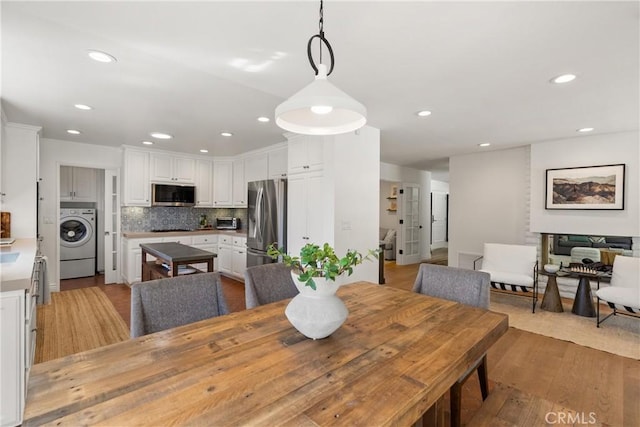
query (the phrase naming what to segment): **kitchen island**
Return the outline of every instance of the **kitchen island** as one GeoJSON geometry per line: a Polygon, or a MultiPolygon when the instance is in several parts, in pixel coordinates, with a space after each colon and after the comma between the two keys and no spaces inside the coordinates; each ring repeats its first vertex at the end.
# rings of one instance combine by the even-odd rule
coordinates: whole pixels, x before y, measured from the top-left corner
{"type": "Polygon", "coordinates": [[[190,266],[191,264],[206,263],[208,272],[214,272],[214,259],[218,255],[214,253],[178,243],[172,242],[140,244],[142,256],[142,281],[152,280],[169,277],[176,277],[180,274],[202,272],[196,268],[190,266]],[[156,258],[161,262],[147,261],[148,254],[156,258]]]}

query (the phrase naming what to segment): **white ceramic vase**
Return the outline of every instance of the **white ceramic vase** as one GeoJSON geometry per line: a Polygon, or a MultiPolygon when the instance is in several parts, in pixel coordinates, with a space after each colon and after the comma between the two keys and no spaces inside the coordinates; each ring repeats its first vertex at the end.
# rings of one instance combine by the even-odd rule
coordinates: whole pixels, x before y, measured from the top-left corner
{"type": "Polygon", "coordinates": [[[326,338],[338,329],[344,322],[348,315],[348,310],[342,300],[335,295],[343,280],[342,276],[338,277],[335,282],[321,278],[313,278],[317,288],[314,290],[298,280],[298,275],[292,272],[292,278],[300,293],[293,298],[285,309],[285,314],[289,321],[297,330],[308,338],[317,339],[326,338]]]}

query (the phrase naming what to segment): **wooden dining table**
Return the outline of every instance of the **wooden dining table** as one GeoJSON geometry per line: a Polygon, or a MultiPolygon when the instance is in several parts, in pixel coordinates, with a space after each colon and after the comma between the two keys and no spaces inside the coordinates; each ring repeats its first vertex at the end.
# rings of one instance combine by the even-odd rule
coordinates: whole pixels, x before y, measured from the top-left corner
{"type": "Polygon", "coordinates": [[[297,425],[362,425],[367,426],[410,425],[421,417],[509,328],[506,315],[368,282],[357,282],[340,288],[338,293],[350,311],[346,322],[328,338],[316,340],[307,339],[293,328],[284,315],[286,300],[179,327],[35,365],[29,383],[24,425],[103,425],[116,426],[137,425],[276,426],[297,425]]]}

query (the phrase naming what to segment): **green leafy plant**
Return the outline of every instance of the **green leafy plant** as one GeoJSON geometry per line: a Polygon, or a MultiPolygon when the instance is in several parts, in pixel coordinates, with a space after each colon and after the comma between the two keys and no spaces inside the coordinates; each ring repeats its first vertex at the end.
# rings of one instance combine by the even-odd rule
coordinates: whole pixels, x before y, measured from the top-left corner
{"type": "Polygon", "coordinates": [[[334,249],[326,242],[322,247],[311,243],[306,244],[300,251],[300,256],[293,256],[286,254],[283,248],[278,248],[276,242],[268,247],[267,254],[275,260],[281,256],[284,264],[291,267],[295,271],[299,273],[298,280],[316,291],[316,284],[313,279],[315,277],[322,277],[329,280],[335,281],[335,278],[345,273],[350,276],[353,272],[353,267],[361,263],[366,260],[371,260],[378,257],[380,250],[369,250],[367,255],[363,256],[360,252],[353,250],[348,250],[345,255],[341,258],[337,256],[334,249]]]}

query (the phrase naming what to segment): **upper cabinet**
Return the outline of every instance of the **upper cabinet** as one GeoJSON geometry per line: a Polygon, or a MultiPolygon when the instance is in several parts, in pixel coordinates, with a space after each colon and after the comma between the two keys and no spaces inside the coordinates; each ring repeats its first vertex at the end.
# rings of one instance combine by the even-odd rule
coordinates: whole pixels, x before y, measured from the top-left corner
{"type": "Polygon", "coordinates": [[[247,207],[247,187],[245,177],[245,162],[243,159],[233,160],[233,198],[232,205],[235,207],[247,207]]]}
{"type": "Polygon", "coordinates": [[[196,160],[192,158],[180,156],[175,156],[163,153],[152,153],[150,157],[151,173],[151,182],[167,182],[191,184],[195,184],[196,174],[196,160]]]}
{"type": "Polygon", "coordinates": [[[213,207],[213,162],[209,160],[199,159],[196,162],[196,179],[195,183],[196,189],[196,207],[213,207]]]}
{"type": "Polygon", "coordinates": [[[268,153],[268,178],[271,179],[285,178],[287,175],[288,164],[287,163],[287,146],[281,147],[268,153]]]}
{"type": "Polygon", "coordinates": [[[233,196],[232,192],[233,180],[233,160],[222,160],[213,162],[214,171],[213,186],[213,207],[233,207],[233,196]]]}
{"type": "Polygon", "coordinates": [[[97,175],[95,169],[78,167],[60,166],[60,200],[64,201],[95,202],[97,197],[96,184],[97,186],[97,175]]]}
{"type": "Polygon", "coordinates": [[[145,151],[141,151],[125,148],[124,153],[124,166],[123,193],[122,204],[126,206],[150,206],[150,188],[149,171],[150,153],[145,151]]]}
{"type": "MultiPolygon", "coordinates": [[[[210,158],[203,156],[181,154],[162,151],[148,150],[136,147],[123,146],[124,160],[122,187],[122,205],[127,206],[151,206],[151,183],[167,183],[196,185],[196,207],[247,208],[247,182],[287,177],[287,157],[288,145],[278,143],[278,147],[239,156],[235,158],[210,158]]],[[[61,182],[66,182],[66,178],[61,175],[61,182]]]]}
{"type": "Polygon", "coordinates": [[[245,163],[244,172],[245,183],[257,181],[265,180],[269,178],[268,169],[268,158],[267,154],[262,154],[258,155],[254,155],[245,159],[245,163]]]}
{"type": "Polygon", "coordinates": [[[289,140],[288,149],[288,169],[289,173],[299,173],[323,169],[324,155],[325,137],[300,135],[296,136],[289,140]]]}

